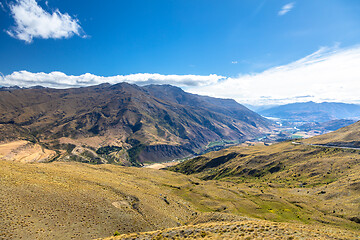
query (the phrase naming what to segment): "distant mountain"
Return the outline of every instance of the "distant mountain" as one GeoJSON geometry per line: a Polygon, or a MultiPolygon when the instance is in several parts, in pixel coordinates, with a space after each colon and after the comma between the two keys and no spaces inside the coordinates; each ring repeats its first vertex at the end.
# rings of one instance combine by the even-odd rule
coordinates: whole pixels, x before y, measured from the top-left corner
{"type": "Polygon", "coordinates": [[[293,121],[298,122],[324,122],[332,120],[341,119],[360,119],[360,105],[343,103],[329,102],[318,103],[312,102],[305,102],[303,103],[296,103],[283,105],[259,111],[257,112],[263,116],[278,118],[285,120],[293,121]]]}
{"type": "Polygon", "coordinates": [[[22,89],[18,86],[11,86],[9,87],[0,87],[0,91],[7,91],[11,90],[22,89]]]}
{"type": "Polygon", "coordinates": [[[41,143],[44,147],[58,151],[59,157],[70,160],[95,162],[99,163],[114,162],[121,164],[126,164],[138,165],[145,162],[155,162],[184,157],[199,151],[210,142],[222,140],[243,140],[252,139],[262,135],[264,131],[268,131],[271,124],[268,120],[253,112],[233,100],[212,98],[187,93],[179,88],[167,85],[163,86],[154,85],[143,87],[124,83],[114,85],[106,84],[90,87],[67,89],[55,89],[38,87],[29,89],[3,89],[0,93],[0,141],[7,141],[25,138],[30,141],[41,143]]]}
{"type": "Polygon", "coordinates": [[[323,145],[334,146],[345,147],[360,148],[360,121],[358,121],[358,122],[342,128],[330,133],[318,136],[308,139],[304,140],[305,143],[323,145]]]}
{"type": "Polygon", "coordinates": [[[278,104],[276,105],[258,105],[244,104],[244,106],[245,106],[251,110],[257,112],[263,111],[268,109],[280,106],[282,106],[278,104]]]}
{"type": "Polygon", "coordinates": [[[324,131],[334,131],[352,124],[356,122],[356,120],[344,119],[340,119],[338,120],[333,120],[325,122],[320,123],[316,122],[312,122],[306,123],[300,126],[297,126],[298,129],[302,131],[309,131],[313,130],[324,131]]]}

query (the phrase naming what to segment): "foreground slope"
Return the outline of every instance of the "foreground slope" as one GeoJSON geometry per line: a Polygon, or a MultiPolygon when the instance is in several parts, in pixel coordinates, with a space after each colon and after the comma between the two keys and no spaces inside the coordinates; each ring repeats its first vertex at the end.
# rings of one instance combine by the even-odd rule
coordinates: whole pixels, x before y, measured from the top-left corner
{"type": "MultiPolygon", "coordinates": [[[[122,234],[153,231],[168,228],[176,228],[184,225],[186,227],[169,231],[179,232],[188,226],[191,231],[204,231],[211,236],[217,228],[238,227],[238,222],[243,222],[245,227],[256,231],[264,226],[271,232],[279,226],[287,226],[251,219],[255,217],[273,221],[292,222],[289,229],[305,228],[313,234],[310,226],[303,223],[319,225],[319,229],[325,226],[334,232],[348,236],[360,233],[355,230],[347,231],[335,229],[334,226],[356,229],[355,223],[342,218],[325,215],[316,208],[311,213],[301,202],[307,195],[306,190],[299,192],[280,188],[260,187],[253,184],[216,181],[203,181],[193,177],[167,171],[138,168],[129,168],[112,165],[93,165],[78,163],[24,163],[0,161],[0,219],[0,239],[91,239],[112,236],[116,231],[122,234]],[[215,223],[214,228],[207,225],[197,225],[215,223]],[[229,221],[237,223],[228,225],[229,221]]],[[[278,235],[291,236],[289,231],[279,231],[278,235]]],[[[311,196],[317,196],[312,191],[311,196]]]]}
{"type": "Polygon", "coordinates": [[[309,240],[318,239],[359,239],[358,233],[335,228],[316,225],[311,226],[299,224],[275,223],[267,221],[253,220],[242,220],[244,221],[224,222],[216,222],[172,228],[168,229],[149,232],[139,233],[125,234],[115,237],[106,238],[106,240],[116,240],[125,239],[129,240],[166,239],[227,239],[231,240],[236,239],[260,239],[305,239],[309,240]]]}
{"type": "MultiPolygon", "coordinates": [[[[360,199],[360,162],[359,151],[355,150],[317,147],[306,145],[294,145],[291,141],[269,146],[234,147],[216,152],[209,153],[169,168],[171,170],[195,176],[201,179],[208,180],[213,179],[241,184],[257,189],[261,193],[257,197],[261,199],[267,198],[273,200],[265,206],[268,210],[254,216],[265,218],[271,216],[271,213],[276,214],[276,218],[280,220],[293,220],[294,216],[287,216],[289,207],[285,207],[284,203],[290,203],[294,204],[291,212],[296,212],[296,218],[304,222],[313,219],[319,222],[324,222],[354,228],[360,228],[360,209],[358,203],[360,199]]],[[[247,214],[254,212],[250,210],[247,214]]]]}
{"type": "Polygon", "coordinates": [[[167,227],[174,227],[184,224],[197,214],[197,208],[194,203],[178,196],[177,192],[185,191],[198,183],[191,178],[168,172],[153,170],[119,167],[112,165],[96,166],[78,163],[42,163],[29,164],[0,161],[0,220],[0,238],[7,239],[18,239],[22,238],[33,239],[88,239],[109,236],[116,231],[123,233],[154,230],[167,227]]]}
{"type": "Polygon", "coordinates": [[[270,123],[265,119],[234,101],[204,97],[187,93],[178,88],[170,86],[157,86],[141,87],[125,83],[115,85],[105,84],[89,87],[69,89],[53,89],[47,88],[25,89],[3,89],[0,93],[0,141],[5,142],[22,139],[34,142],[41,142],[43,146],[61,153],[66,150],[69,159],[86,162],[93,161],[98,163],[111,162],[125,164],[139,165],[144,162],[153,162],[185,157],[196,152],[200,152],[209,142],[224,140],[244,140],[262,136],[264,132],[269,130],[270,123]],[[160,92],[175,92],[171,97],[164,97],[160,92]],[[192,101],[181,101],[177,99],[191,99],[192,101]],[[219,105],[219,101],[229,103],[219,105]],[[163,91],[154,91],[159,88],[163,91]]]}

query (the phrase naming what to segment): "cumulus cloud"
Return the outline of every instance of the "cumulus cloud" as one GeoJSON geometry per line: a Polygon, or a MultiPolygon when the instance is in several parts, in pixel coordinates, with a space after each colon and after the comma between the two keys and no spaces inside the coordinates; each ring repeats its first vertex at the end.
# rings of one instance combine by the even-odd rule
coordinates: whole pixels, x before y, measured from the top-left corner
{"type": "Polygon", "coordinates": [[[0,85],[5,86],[12,86],[16,85],[22,87],[29,87],[39,85],[46,87],[61,88],[81,87],[106,83],[114,84],[122,82],[126,82],[139,85],[158,84],[169,84],[181,87],[196,87],[208,85],[212,85],[218,82],[225,77],[214,74],[206,76],[194,75],[167,75],[143,73],[127,75],[120,75],[107,77],[99,76],[88,73],[79,76],[67,75],[61,72],[42,73],[33,73],[26,71],[18,71],[0,78],[0,85]]]}
{"type": "Polygon", "coordinates": [[[64,38],[68,38],[74,35],[82,36],[82,29],[77,19],[72,17],[66,13],[62,13],[57,9],[51,13],[46,11],[34,0],[18,0],[14,3],[10,4],[10,9],[12,17],[13,17],[16,25],[6,32],[11,36],[29,43],[33,42],[33,38],[40,38],[47,39],[51,38],[55,39],[64,38]]]}
{"type": "Polygon", "coordinates": [[[314,53],[299,60],[285,65],[271,68],[263,72],[259,73],[241,75],[237,77],[224,79],[214,84],[202,87],[195,87],[189,90],[194,93],[219,97],[232,98],[241,103],[245,103],[258,105],[265,104],[282,104],[294,102],[311,101],[319,102],[326,101],[334,101],[354,103],[360,103],[359,88],[360,90],[360,46],[345,49],[333,48],[322,48],[314,53]]]}
{"type": "Polygon", "coordinates": [[[94,75],[89,73],[78,76],[67,75],[61,72],[41,73],[33,73],[26,71],[21,71],[0,77],[0,85],[5,86],[17,85],[23,87],[41,85],[47,87],[62,88],[79,87],[105,83],[115,84],[121,82],[126,82],[140,85],[155,84],[169,84],[181,87],[190,92],[203,95],[234,99],[241,103],[254,105],[275,104],[283,104],[295,102],[312,101],[318,102],[329,101],[356,103],[360,103],[359,91],[360,87],[360,45],[349,48],[340,48],[336,47],[330,48],[324,47],[313,53],[303,58],[285,65],[274,67],[258,73],[245,74],[234,77],[225,77],[214,74],[206,76],[194,75],[167,75],[144,73],[106,77],[94,75]]]}
{"type": "Polygon", "coordinates": [[[279,16],[285,15],[286,14],[293,9],[293,8],[295,4],[293,1],[292,3],[291,3],[284,5],[278,13],[279,16]]]}

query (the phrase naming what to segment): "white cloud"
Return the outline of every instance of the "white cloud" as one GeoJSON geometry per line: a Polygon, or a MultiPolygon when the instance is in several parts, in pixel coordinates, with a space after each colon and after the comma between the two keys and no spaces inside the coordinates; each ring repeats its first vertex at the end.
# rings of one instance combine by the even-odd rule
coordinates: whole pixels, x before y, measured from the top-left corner
{"type": "Polygon", "coordinates": [[[234,64],[238,64],[238,61],[233,61],[230,63],[234,64]]]}
{"type": "Polygon", "coordinates": [[[61,72],[42,73],[33,73],[26,71],[18,71],[0,78],[0,85],[5,86],[13,86],[15,85],[23,87],[29,87],[39,85],[46,87],[60,88],[81,87],[106,83],[115,84],[121,82],[133,83],[138,85],[159,84],[169,84],[181,87],[192,87],[210,85],[214,84],[224,77],[213,74],[208,76],[192,75],[167,75],[143,73],[127,75],[120,75],[108,77],[99,76],[88,73],[78,76],[67,75],[61,72]]]}
{"type": "Polygon", "coordinates": [[[216,97],[232,98],[240,102],[254,105],[267,104],[282,104],[294,102],[313,101],[317,102],[332,101],[354,103],[360,103],[360,45],[350,48],[342,49],[337,47],[331,48],[324,47],[306,57],[285,65],[274,67],[260,73],[244,74],[237,77],[225,77],[214,74],[206,76],[194,75],[167,75],[144,73],[106,77],[93,75],[88,73],[78,76],[67,75],[61,72],[41,73],[33,73],[26,71],[15,72],[0,78],[0,85],[7,86],[17,85],[23,87],[41,85],[46,87],[63,88],[88,86],[107,82],[113,84],[125,82],[141,85],[154,84],[170,84],[185,88],[188,92],[216,97]]]}
{"type": "Polygon", "coordinates": [[[258,105],[263,104],[279,104],[295,102],[310,101],[310,100],[318,102],[327,101],[334,101],[360,103],[360,97],[359,93],[360,87],[360,46],[356,46],[348,49],[331,48],[322,48],[314,53],[299,60],[285,65],[271,68],[263,72],[259,73],[241,75],[237,77],[221,80],[214,84],[207,86],[190,88],[190,91],[194,93],[219,97],[232,98],[241,103],[245,103],[258,105]]]}
{"type": "Polygon", "coordinates": [[[295,4],[293,1],[292,3],[291,3],[284,5],[278,13],[279,16],[285,15],[286,14],[293,9],[293,8],[295,4]]]}
{"type": "Polygon", "coordinates": [[[47,39],[51,38],[55,39],[64,38],[68,38],[74,35],[81,35],[82,29],[77,19],[72,17],[66,13],[62,13],[57,9],[51,13],[47,12],[34,0],[18,0],[10,6],[11,13],[15,21],[15,26],[6,32],[11,36],[18,39],[23,40],[28,43],[32,42],[34,38],[40,38],[47,39]]]}

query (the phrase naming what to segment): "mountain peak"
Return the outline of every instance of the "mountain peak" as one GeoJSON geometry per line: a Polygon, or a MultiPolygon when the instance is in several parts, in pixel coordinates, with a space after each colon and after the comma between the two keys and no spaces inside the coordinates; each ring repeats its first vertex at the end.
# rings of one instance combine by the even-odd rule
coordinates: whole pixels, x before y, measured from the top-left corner
{"type": "MultiPolygon", "coordinates": [[[[134,166],[145,161],[162,161],[186,156],[202,149],[210,142],[219,141],[223,139],[236,141],[256,138],[271,125],[266,119],[235,102],[224,104],[224,100],[196,95],[185,92],[180,88],[169,85],[152,85],[143,87],[123,82],[113,85],[105,84],[89,87],[66,89],[20,89],[10,94],[0,93],[0,122],[21,126],[21,133],[30,131],[34,134],[28,138],[36,138],[38,142],[44,142],[52,149],[65,147],[56,143],[60,138],[64,141],[82,148],[87,145],[91,150],[109,146],[100,152],[122,149],[122,156],[112,157],[107,160],[102,156],[98,156],[98,161],[118,161],[125,165],[128,158],[134,166]]],[[[82,159],[85,157],[75,153],[74,159],[82,159]]],[[[2,128],[5,132],[7,128],[2,128]]]]}

